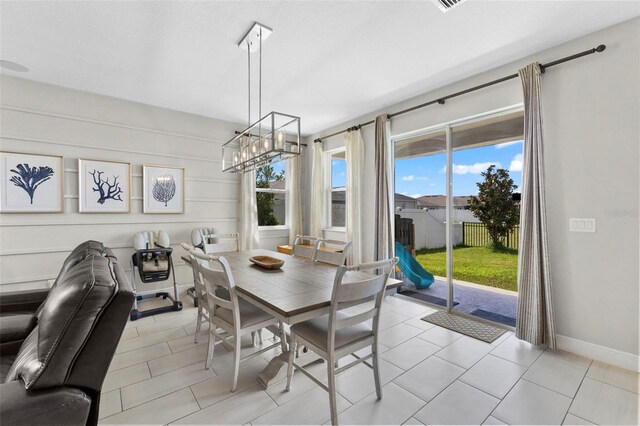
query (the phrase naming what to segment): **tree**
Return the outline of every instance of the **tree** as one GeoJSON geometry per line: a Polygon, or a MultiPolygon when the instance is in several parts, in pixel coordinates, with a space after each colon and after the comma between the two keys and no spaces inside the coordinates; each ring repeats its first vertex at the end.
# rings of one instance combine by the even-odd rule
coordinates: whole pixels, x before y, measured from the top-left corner
{"type": "MultiPolygon", "coordinates": [[[[259,226],[274,226],[280,224],[273,211],[276,194],[267,192],[257,192],[256,197],[258,216],[258,222],[259,226]]],[[[276,173],[274,169],[269,163],[256,169],[256,188],[270,188],[271,181],[284,181],[284,171],[276,173]]]]}
{"type": "Polygon", "coordinates": [[[491,165],[482,175],[485,181],[477,183],[478,189],[478,195],[469,197],[469,208],[480,221],[485,224],[488,233],[492,241],[494,248],[499,248],[503,246],[502,240],[508,235],[519,222],[519,207],[513,199],[513,191],[517,188],[506,169],[496,169],[495,165],[491,165]]]}

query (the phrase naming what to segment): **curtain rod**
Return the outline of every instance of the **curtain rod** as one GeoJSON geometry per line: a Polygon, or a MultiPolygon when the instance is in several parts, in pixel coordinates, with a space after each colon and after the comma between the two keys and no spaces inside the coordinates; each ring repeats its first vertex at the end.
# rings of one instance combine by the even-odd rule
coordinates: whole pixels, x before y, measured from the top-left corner
{"type": "MultiPolygon", "coordinates": [[[[518,77],[518,72],[510,75],[500,78],[457,92],[399,111],[391,114],[387,114],[388,119],[426,107],[435,104],[445,104],[446,100],[504,82],[518,77]]],[[[606,45],[600,43],[597,47],[574,54],[563,58],[540,65],[543,74],[547,68],[585,56],[602,52],[606,49],[606,45]]],[[[322,140],[348,132],[357,130],[364,126],[370,125],[376,123],[374,119],[316,139],[313,141],[316,143],[322,142],[322,140]]]]}

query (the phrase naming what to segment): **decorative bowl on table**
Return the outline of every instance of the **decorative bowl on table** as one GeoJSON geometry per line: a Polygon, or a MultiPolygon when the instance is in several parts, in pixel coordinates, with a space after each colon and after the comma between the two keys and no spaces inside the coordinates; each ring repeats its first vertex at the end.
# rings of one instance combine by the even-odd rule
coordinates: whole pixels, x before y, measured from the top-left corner
{"type": "Polygon", "coordinates": [[[251,261],[251,262],[261,267],[268,269],[278,269],[282,267],[284,263],[284,260],[279,259],[268,256],[255,256],[248,259],[251,261]]]}

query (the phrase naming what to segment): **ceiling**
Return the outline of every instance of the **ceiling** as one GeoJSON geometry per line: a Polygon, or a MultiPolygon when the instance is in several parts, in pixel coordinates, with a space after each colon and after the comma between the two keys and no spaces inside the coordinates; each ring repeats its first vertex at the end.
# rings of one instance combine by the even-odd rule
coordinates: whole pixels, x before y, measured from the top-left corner
{"type": "Polygon", "coordinates": [[[185,1],[104,1],[21,1],[0,3],[0,59],[16,62],[31,69],[27,74],[3,69],[6,74],[148,104],[243,123],[247,121],[247,53],[236,45],[255,19],[275,30],[264,46],[263,69],[263,114],[273,110],[301,116],[303,134],[310,134],[411,97],[639,15],[640,1],[495,1],[469,0],[444,14],[429,0],[411,1],[185,1]]]}

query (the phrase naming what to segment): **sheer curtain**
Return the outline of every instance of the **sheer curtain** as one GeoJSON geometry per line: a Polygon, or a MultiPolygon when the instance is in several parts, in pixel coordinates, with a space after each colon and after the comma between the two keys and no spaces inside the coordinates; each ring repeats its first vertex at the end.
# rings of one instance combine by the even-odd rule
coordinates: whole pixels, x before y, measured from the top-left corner
{"type": "Polygon", "coordinates": [[[364,178],[364,144],[360,129],[345,133],[346,173],[346,222],[347,240],[352,242],[351,249],[348,260],[352,265],[362,263],[362,254],[363,250],[362,241],[362,217],[361,212],[363,184],[364,178]]]}
{"type": "Polygon", "coordinates": [[[258,248],[259,244],[258,223],[256,196],[256,171],[252,171],[241,174],[240,179],[240,186],[241,190],[240,199],[240,248],[243,250],[249,250],[258,248]]]}
{"type": "Polygon", "coordinates": [[[524,135],[520,230],[518,273],[518,306],[516,328],[516,337],[536,345],[546,344],[553,349],[557,346],[554,323],[551,284],[547,238],[542,119],[541,96],[541,70],[539,64],[531,64],[518,71],[522,82],[524,98],[524,135]]]}
{"type": "Polygon", "coordinates": [[[323,154],[323,150],[322,143],[314,143],[313,150],[313,158],[311,174],[310,203],[310,228],[309,232],[311,236],[322,237],[323,229],[324,189],[323,154]]]}
{"type": "Polygon", "coordinates": [[[301,192],[301,179],[300,166],[301,156],[295,156],[286,160],[286,185],[288,193],[288,205],[286,222],[290,229],[289,236],[290,244],[293,244],[297,234],[302,234],[302,215],[301,192]]]}
{"type": "Polygon", "coordinates": [[[390,258],[394,254],[393,245],[393,221],[394,217],[393,212],[393,177],[391,148],[389,123],[386,115],[381,115],[376,118],[375,124],[376,128],[375,139],[375,164],[374,168],[375,178],[375,189],[376,193],[375,202],[375,229],[374,260],[381,260],[390,258]]]}

